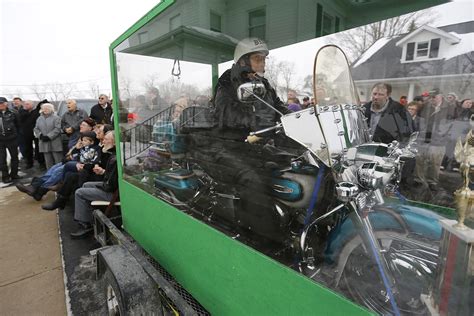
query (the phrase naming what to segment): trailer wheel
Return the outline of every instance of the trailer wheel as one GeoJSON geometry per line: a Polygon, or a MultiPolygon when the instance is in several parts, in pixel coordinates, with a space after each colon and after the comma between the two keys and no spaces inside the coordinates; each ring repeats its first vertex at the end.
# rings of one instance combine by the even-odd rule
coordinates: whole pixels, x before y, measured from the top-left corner
{"type": "Polygon", "coordinates": [[[105,293],[107,309],[107,315],[111,316],[118,315],[124,315],[124,311],[123,300],[119,291],[117,283],[109,269],[103,274],[103,278],[105,293]]]}
{"type": "Polygon", "coordinates": [[[97,259],[98,277],[101,277],[102,289],[105,300],[104,304],[107,309],[107,315],[163,315],[163,308],[157,284],[147,275],[137,260],[121,245],[115,245],[101,250],[97,252],[97,259]]]}

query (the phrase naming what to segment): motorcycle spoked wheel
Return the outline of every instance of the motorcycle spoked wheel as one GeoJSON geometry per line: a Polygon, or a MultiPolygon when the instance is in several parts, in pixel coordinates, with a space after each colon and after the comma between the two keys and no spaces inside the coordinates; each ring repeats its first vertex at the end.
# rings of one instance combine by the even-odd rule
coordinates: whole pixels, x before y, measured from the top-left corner
{"type": "MultiPolygon", "coordinates": [[[[420,295],[428,293],[429,286],[434,280],[435,264],[426,263],[426,261],[436,262],[436,257],[417,250],[409,246],[398,240],[385,239],[378,239],[382,243],[382,247],[385,251],[383,255],[388,264],[389,271],[395,279],[398,291],[395,297],[398,307],[402,315],[429,315],[428,309],[422,301],[420,295]],[[417,257],[425,260],[415,259],[417,257]]],[[[392,307],[389,300],[376,263],[371,260],[361,244],[360,244],[353,249],[348,258],[341,277],[340,286],[348,295],[354,301],[381,315],[393,314],[392,307]]]]}

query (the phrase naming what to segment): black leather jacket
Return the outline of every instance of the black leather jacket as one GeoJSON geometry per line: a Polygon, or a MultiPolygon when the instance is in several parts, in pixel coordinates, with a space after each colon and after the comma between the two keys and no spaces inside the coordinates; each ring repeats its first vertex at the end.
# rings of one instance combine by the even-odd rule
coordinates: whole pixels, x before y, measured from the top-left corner
{"type": "Polygon", "coordinates": [[[89,117],[94,120],[97,124],[112,124],[112,116],[113,112],[112,107],[109,103],[104,110],[100,104],[95,104],[91,109],[91,112],[89,117]]]}
{"type": "Polygon", "coordinates": [[[112,193],[118,190],[118,177],[117,162],[115,154],[112,154],[108,160],[104,175],[103,183],[103,187],[104,191],[108,192],[112,192],[112,193]]]}
{"type": "Polygon", "coordinates": [[[18,134],[18,129],[19,125],[18,114],[8,109],[4,111],[0,111],[0,141],[10,141],[16,139],[18,134]]]}
{"type": "MultiPolygon", "coordinates": [[[[223,73],[219,79],[216,89],[216,94],[214,99],[215,111],[215,118],[221,131],[227,136],[231,138],[245,138],[251,131],[255,131],[273,126],[279,118],[278,114],[260,101],[249,103],[243,103],[238,100],[236,91],[240,84],[245,82],[238,68],[235,63],[232,68],[223,73]]],[[[289,112],[283,102],[279,99],[274,90],[266,79],[262,77],[262,81],[265,85],[267,91],[264,100],[273,106],[281,112],[285,114],[289,112]]]]}

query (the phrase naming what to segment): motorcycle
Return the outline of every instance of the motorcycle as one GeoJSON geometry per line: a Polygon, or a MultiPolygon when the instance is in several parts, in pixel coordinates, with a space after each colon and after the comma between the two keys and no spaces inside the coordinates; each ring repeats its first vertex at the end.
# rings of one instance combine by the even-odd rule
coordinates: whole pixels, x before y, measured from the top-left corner
{"type": "MultiPolygon", "coordinates": [[[[208,116],[212,108],[195,107],[184,110],[178,124],[171,122],[157,122],[153,134],[155,149],[166,154],[166,161],[153,179],[157,197],[213,225],[228,234],[259,249],[264,249],[263,245],[273,245],[265,252],[309,277],[347,295],[355,301],[380,314],[423,314],[427,311],[419,295],[428,293],[436,267],[441,228],[434,213],[404,204],[398,192],[404,162],[415,157],[416,133],[403,146],[395,141],[389,144],[371,142],[367,127],[345,55],[337,46],[327,45],[317,52],[314,68],[314,87],[318,89],[317,106],[284,115],[264,100],[265,84],[255,81],[242,84],[236,92],[239,99],[243,103],[258,100],[280,114],[280,122],[272,127],[251,133],[246,140],[251,144],[262,135],[272,132],[297,144],[297,150],[287,150],[270,143],[251,149],[264,157],[265,183],[270,183],[270,191],[255,192],[253,198],[273,205],[254,209],[245,206],[244,188],[238,187],[233,179],[225,179],[222,160],[217,159],[213,161],[197,158],[200,154],[189,155],[189,134],[197,135],[196,130],[205,130],[205,124],[192,132],[182,132],[190,117],[208,116]]],[[[205,133],[198,138],[206,144],[199,143],[194,148],[209,148],[209,135],[205,133]]],[[[225,156],[218,150],[209,150],[208,156],[225,156]]],[[[238,150],[250,145],[240,143],[238,150]]]]}

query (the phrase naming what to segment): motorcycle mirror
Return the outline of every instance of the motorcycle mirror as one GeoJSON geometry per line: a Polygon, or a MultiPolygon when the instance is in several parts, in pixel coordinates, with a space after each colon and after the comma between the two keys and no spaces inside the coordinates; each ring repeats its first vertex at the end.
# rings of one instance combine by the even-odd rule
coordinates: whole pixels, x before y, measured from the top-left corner
{"type": "Polygon", "coordinates": [[[266,89],[264,84],[262,83],[264,82],[260,82],[252,81],[254,82],[250,82],[244,83],[242,84],[238,87],[237,92],[238,99],[242,102],[247,103],[256,101],[258,98],[256,97],[262,98],[264,97],[266,93],[266,89]]]}

